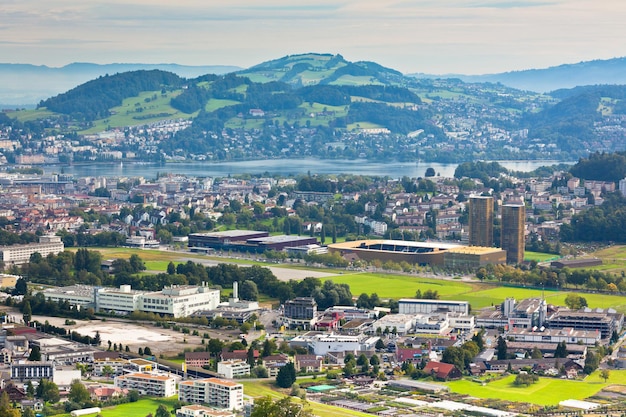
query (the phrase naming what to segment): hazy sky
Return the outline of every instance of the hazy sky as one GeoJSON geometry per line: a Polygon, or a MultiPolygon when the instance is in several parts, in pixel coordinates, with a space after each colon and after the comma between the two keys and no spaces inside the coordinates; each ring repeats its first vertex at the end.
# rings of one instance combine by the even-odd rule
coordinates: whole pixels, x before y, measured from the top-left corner
{"type": "Polygon", "coordinates": [[[476,74],[545,67],[589,60],[626,56],[626,1],[620,0],[264,0],[0,0],[0,62],[25,63],[60,66],[73,62],[91,62],[174,63],[190,65],[234,65],[245,67],[289,54],[310,52],[339,53],[349,60],[371,60],[403,72],[450,73],[476,74]]]}

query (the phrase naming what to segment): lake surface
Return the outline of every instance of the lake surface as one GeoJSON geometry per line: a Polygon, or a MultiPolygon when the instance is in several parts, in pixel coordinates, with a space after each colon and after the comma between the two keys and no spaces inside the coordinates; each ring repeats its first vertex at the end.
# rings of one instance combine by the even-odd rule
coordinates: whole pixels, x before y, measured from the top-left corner
{"type": "MultiPolygon", "coordinates": [[[[61,173],[72,174],[76,177],[137,177],[142,176],[147,179],[155,179],[158,173],[184,174],[189,176],[204,177],[222,177],[230,175],[249,174],[263,174],[287,176],[310,173],[315,174],[350,174],[380,176],[388,176],[392,178],[399,178],[406,176],[413,178],[424,177],[426,169],[432,167],[439,176],[452,177],[458,164],[448,164],[423,162],[417,163],[391,161],[387,162],[376,162],[365,160],[322,160],[311,158],[304,159],[285,159],[227,162],[187,162],[160,164],[154,163],[104,163],[78,164],[69,166],[55,165],[45,167],[45,173],[61,173]]],[[[547,166],[560,163],[556,161],[497,161],[509,170],[528,172],[542,166],[547,166]]]]}

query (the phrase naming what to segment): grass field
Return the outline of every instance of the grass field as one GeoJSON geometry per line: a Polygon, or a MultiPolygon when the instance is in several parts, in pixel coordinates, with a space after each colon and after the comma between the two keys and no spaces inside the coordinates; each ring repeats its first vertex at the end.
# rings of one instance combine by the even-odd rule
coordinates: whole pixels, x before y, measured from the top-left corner
{"type": "Polygon", "coordinates": [[[606,383],[599,376],[599,372],[597,371],[582,381],[574,381],[550,378],[540,378],[539,382],[528,387],[518,387],[513,385],[514,375],[482,385],[468,380],[451,381],[445,384],[454,392],[481,398],[494,398],[512,401],[525,402],[540,405],[556,405],[561,401],[569,399],[576,399],[581,400],[594,395],[608,385],[625,383],[626,371],[611,371],[610,377],[606,383]]]}
{"type": "MultiPolygon", "coordinates": [[[[357,273],[353,274],[343,274],[325,278],[323,280],[331,280],[336,283],[345,283],[349,285],[353,296],[357,297],[363,293],[377,293],[380,298],[412,298],[418,289],[423,293],[427,290],[437,291],[444,298],[466,301],[470,302],[473,309],[478,309],[499,304],[508,297],[513,297],[519,300],[526,298],[546,296],[547,302],[558,305],[564,305],[564,301],[569,292],[563,291],[554,291],[512,287],[503,287],[475,282],[466,282],[400,275],[369,273],[357,273]]],[[[626,313],[626,297],[614,295],[582,293],[591,308],[613,308],[622,313],[626,313]]]]}
{"type": "MultiPolygon", "coordinates": [[[[266,396],[276,399],[282,398],[286,395],[273,389],[270,381],[242,381],[245,395],[255,398],[266,396]]],[[[362,417],[371,416],[371,414],[363,413],[337,407],[317,403],[309,402],[308,405],[314,414],[318,416],[331,417],[348,417],[352,416],[357,417],[362,417]]]]}
{"type": "Polygon", "coordinates": [[[560,256],[554,254],[550,254],[538,252],[525,251],[524,256],[524,260],[529,261],[546,262],[544,261],[552,260],[560,258],[560,256]]]}
{"type": "Polygon", "coordinates": [[[29,110],[25,110],[14,112],[6,113],[10,117],[19,120],[20,122],[35,121],[33,120],[43,119],[48,117],[57,115],[57,114],[44,108],[29,110]]]}
{"type": "MultiPolygon", "coordinates": [[[[100,414],[103,417],[112,417],[145,416],[149,414],[155,415],[157,408],[163,403],[171,411],[178,398],[175,396],[163,399],[142,399],[136,402],[123,404],[107,408],[103,408],[100,414]]],[[[69,413],[65,414],[59,414],[58,417],[70,417],[69,413]]]]}
{"type": "Polygon", "coordinates": [[[595,267],[591,267],[586,269],[596,270],[604,272],[608,272],[616,274],[620,274],[626,272],[626,246],[618,245],[602,249],[590,254],[590,256],[602,259],[603,264],[595,267]]]}
{"type": "Polygon", "coordinates": [[[95,121],[93,127],[80,133],[85,134],[99,132],[106,130],[109,126],[114,127],[134,126],[141,125],[164,119],[174,119],[179,118],[188,119],[196,116],[198,113],[187,114],[173,108],[170,104],[171,99],[182,93],[182,90],[179,90],[162,95],[160,91],[144,92],[137,96],[124,99],[122,105],[111,109],[111,116],[105,119],[95,121]]]}

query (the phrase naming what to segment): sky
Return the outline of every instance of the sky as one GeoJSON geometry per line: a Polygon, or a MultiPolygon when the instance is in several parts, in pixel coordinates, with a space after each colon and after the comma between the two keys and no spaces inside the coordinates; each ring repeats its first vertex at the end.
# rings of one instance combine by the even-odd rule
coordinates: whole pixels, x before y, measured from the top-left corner
{"type": "Polygon", "coordinates": [[[546,67],[569,63],[626,56],[626,1],[620,0],[270,0],[1,0],[0,5],[0,62],[60,66],[74,62],[115,63],[175,63],[185,65],[232,65],[247,67],[286,55],[312,52],[341,54],[349,61],[368,60],[408,73],[451,74],[481,74],[546,67]]]}

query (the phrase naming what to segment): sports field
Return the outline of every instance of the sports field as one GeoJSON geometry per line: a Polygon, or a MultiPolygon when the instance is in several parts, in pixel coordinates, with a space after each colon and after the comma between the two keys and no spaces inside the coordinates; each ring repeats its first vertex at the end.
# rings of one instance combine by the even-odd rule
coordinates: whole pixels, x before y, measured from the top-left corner
{"type": "Polygon", "coordinates": [[[529,403],[539,405],[557,405],[561,400],[574,399],[582,400],[594,395],[607,386],[617,384],[624,383],[626,376],[626,371],[612,371],[610,377],[606,383],[599,376],[598,370],[583,381],[575,381],[551,378],[540,378],[538,382],[527,387],[523,386],[519,387],[512,384],[516,376],[511,375],[499,380],[487,383],[484,385],[470,380],[448,381],[445,385],[449,386],[452,392],[468,395],[479,398],[490,398],[529,403]]]}

